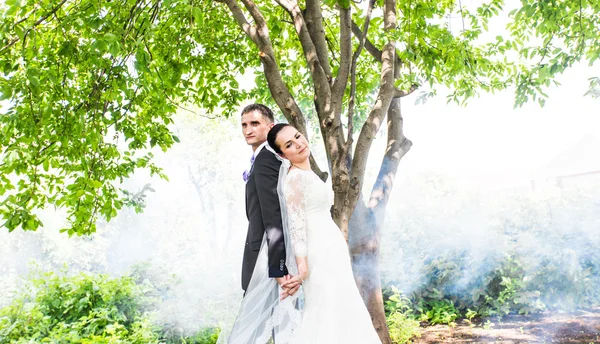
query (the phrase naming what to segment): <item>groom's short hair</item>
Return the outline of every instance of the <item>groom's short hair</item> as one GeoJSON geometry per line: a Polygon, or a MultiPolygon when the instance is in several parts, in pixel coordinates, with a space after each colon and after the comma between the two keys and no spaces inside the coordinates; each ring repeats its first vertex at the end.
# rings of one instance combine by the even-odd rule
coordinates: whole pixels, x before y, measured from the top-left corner
{"type": "Polygon", "coordinates": [[[256,111],[260,113],[265,119],[267,119],[268,124],[273,123],[275,122],[274,115],[271,109],[264,105],[263,104],[255,103],[256,104],[251,104],[247,106],[242,110],[241,114],[242,116],[247,113],[254,111],[256,111]]]}

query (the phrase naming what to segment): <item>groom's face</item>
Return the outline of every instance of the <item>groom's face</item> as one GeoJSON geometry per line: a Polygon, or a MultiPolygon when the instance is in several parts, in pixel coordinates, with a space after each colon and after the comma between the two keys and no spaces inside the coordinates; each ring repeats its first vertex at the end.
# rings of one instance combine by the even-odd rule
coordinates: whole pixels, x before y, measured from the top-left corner
{"type": "Polygon", "coordinates": [[[245,139],[248,145],[250,145],[255,149],[259,147],[263,143],[267,140],[267,135],[270,129],[273,127],[274,123],[272,123],[264,116],[260,112],[256,111],[251,111],[242,115],[241,121],[242,127],[242,131],[245,139]]]}

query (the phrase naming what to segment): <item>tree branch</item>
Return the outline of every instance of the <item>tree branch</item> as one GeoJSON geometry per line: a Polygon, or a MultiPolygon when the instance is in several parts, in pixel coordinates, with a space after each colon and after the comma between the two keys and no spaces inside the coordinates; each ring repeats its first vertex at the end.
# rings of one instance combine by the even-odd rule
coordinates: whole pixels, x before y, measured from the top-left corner
{"type": "MultiPolygon", "coordinates": [[[[331,90],[329,81],[320,61],[318,55],[316,48],[310,36],[300,8],[295,0],[274,0],[288,12],[292,19],[310,71],[314,85],[315,91],[315,102],[317,103],[317,107],[321,106],[325,106],[331,96],[331,90]]],[[[325,113],[318,108],[317,113],[321,116],[325,113]]],[[[324,120],[324,118],[319,119],[324,120]]]]}
{"type": "MultiPolygon", "coordinates": [[[[340,150],[340,140],[343,140],[343,133],[341,130],[340,120],[339,116],[335,117],[334,112],[330,105],[331,103],[331,87],[329,82],[330,78],[325,72],[322,64],[329,61],[320,61],[317,49],[310,35],[301,10],[295,0],[275,0],[278,4],[288,12],[292,19],[310,71],[315,94],[314,99],[315,105],[320,122],[320,125],[329,161],[332,162],[332,157],[336,155],[331,152],[336,152],[340,150]],[[336,135],[338,131],[342,136],[336,135]]],[[[311,165],[315,161],[311,160],[311,165]]],[[[320,177],[324,175],[322,171],[320,177]]],[[[315,170],[315,165],[312,169],[315,170]]]]}
{"type": "MultiPolygon", "coordinates": [[[[336,48],[335,43],[336,45],[337,41],[333,42],[331,41],[334,40],[326,36],[326,38],[327,46],[331,55],[332,60],[333,60],[339,63],[339,59],[336,55],[336,48]]],[[[333,37],[333,33],[330,27],[328,25],[327,27],[330,33],[333,37]]]]}
{"type": "MultiPolygon", "coordinates": [[[[332,111],[328,115],[327,121],[325,122],[328,128],[325,138],[331,151],[338,154],[331,154],[334,174],[334,179],[347,179],[350,162],[349,154],[352,148],[352,144],[345,141],[343,128],[341,122],[341,117],[343,105],[343,100],[350,72],[352,53],[351,16],[351,7],[345,8],[338,6],[340,15],[340,61],[337,75],[332,87],[331,104],[332,111]]],[[[343,191],[340,196],[344,194],[343,191]]]]}
{"type": "MultiPolygon", "coordinates": [[[[382,51],[375,47],[373,43],[366,37],[364,49],[377,61],[381,63],[382,61],[382,51]]],[[[363,37],[363,31],[358,27],[354,21],[352,23],[352,32],[360,41],[363,37]]],[[[399,56],[396,56],[396,61],[395,63],[401,66],[402,65],[402,61],[399,56]]]]}
{"type": "Polygon", "coordinates": [[[419,85],[413,83],[409,89],[410,90],[402,90],[395,88],[394,93],[394,98],[401,98],[407,96],[411,94],[418,89],[419,85]]]}
{"type": "MultiPolygon", "coordinates": [[[[56,13],[66,2],[66,0],[62,0],[60,3],[50,10],[50,12],[43,16],[34,23],[31,27],[26,30],[23,36],[23,45],[25,44],[26,38],[30,31],[42,23],[48,18],[56,13]]],[[[20,40],[16,37],[9,41],[9,43],[0,49],[0,55],[6,51],[16,43],[20,40]]],[[[29,16],[20,20],[15,24],[15,26],[25,21],[29,16]]]]}
{"type": "Polygon", "coordinates": [[[38,9],[39,9],[39,5],[37,4],[35,4],[30,12],[27,14],[21,19],[14,23],[13,28],[29,19],[31,16],[32,14],[33,16],[38,9]]]}
{"type": "Polygon", "coordinates": [[[323,22],[321,7],[321,0],[306,0],[306,10],[305,21],[311,38],[316,48],[318,57],[324,71],[327,76],[329,81],[331,81],[332,77],[327,53],[328,49],[323,22]]]}
{"type": "Polygon", "coordinates": [[[46,20],[48,18],[54,14],[65,4],[67,0],[63,0],[53,8],[50,11],[50,12],[43,16],[34,23],[33,26],[26,30],[23,36],[23,46],[25,45],[26,39],[29,32],[46,20]]]}
{"type": "MultiPolygon", "coordinates": [[[[351,82],[351,88],[348,109],[348,128],[346,146],[347,144],[348,148],[352,147],[353,141],[353,119],[355,106],[356,88],[356,74],[357,62],[367,40],[366,37],[366,33],[368,33],[369,26],[373,8],[376,0],[369,0],[369,2],[365,19],[365,23],[363,29],[364,35],[361,35],[359,45],[353,55],[351,65],[351,72],[350,76],[351,82]]],[[[356,25],[353,21],[351,25],[356,25]]]]}
{"type": "Polygon", "coordinates": [[[238,4],[236,0],[222,0],[229,8],[235,20],[241,28],[246,34],[255,44],[260,50],[262,47],[262,43],[258,38],[258,34],[255,26],[252,26],[247,20],[242,10],[238,4]]]}
{"type": "Polygon", "coordinates": [[[351,15],[351,7],[345,9],[340,6],[340,62],[338,72],[332,88],[332,97],[334,109],[333,113],[341,116],[342,102],[347,84],[351,66],[352,56],[351,15]]]}
{"type": "Polygon", "coordinates": [[[17,37],[18,38],[13,38],[9,43],[0,49],[0,55],[4,53],[6,51],[16,43],[18,42],[19,38],[17,37]]]}
{"type": "MultiPolygon", "coordinates": [[[[352,163],[351,176],[350,198],[356,202],[360,193],[362,187],[368,156],[372,142],[379,129],[392,101],[395,90],[394,81],[396,54],[395,41],[389,40],[382,53],[382,59],[381,80],[380,87],[375,104],[363,126],[360,133],[355,150],[355,157],[352,163]]],[[[395,30],[396,24],[396,13],[395,0],[386,0],[384,12],[384,27],[386,32],[395,30]]]]}
{"type": "MultiPolygon", "coordinates": [[[[405,137],[403,133],[403,119],[401,115],[400,98],[395,98],[390,105],[387,115],[387,121],[388,131],[386,151],[383,158],[380,168],[379,173],[373,188],[367,206],[375,215],[376,221],[383,221],[385,209],[391,193],[397,170],[400,160],[411,148],[412,142],[405,137]]],[[[379,225],[375,228],[381,228],[379,225]]]]}
{"type": "MultiPolygon", "coordinates": [[[[365,48],[375,59],[376,60],[381,63],[382,61],[382,52],[378,48],[373,45],[371,41],[367,38],[365,38],[365,48]]],[[[352,30],[354,35],[360,40],[362,40],[367,35],[363,35],[363,33],[356,23],[352,20],[352,30]]]]}

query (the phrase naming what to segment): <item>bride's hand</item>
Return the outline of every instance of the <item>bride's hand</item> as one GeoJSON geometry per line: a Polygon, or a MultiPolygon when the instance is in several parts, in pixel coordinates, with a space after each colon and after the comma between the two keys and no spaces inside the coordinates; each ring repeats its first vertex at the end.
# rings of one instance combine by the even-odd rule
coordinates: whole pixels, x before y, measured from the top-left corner
{"type": "Polygon", "coordinates": [[[281,285],[284,290],[283,294],[282,292],[282,297],[284,298],[288,296],[291,296],[295,294],[298,290],[300,286],[304,281],[304,278],[300,275],[296,275],[286,281],[281,285]],[[285,292],[285,297],[283,297],[283,296],[285,292]]]}
{"type": "Polygon", "coordinates": [[[289,289],[285,289],[287,290],[286,294],[288,294],[284,297],[291,296],[292,296],[299,290],[300,284],[299,284],[294,287],[289,289]]]}
{"type": "Polygon", "coordinates": [[[290,296],[293,296],[298,290],[300,286],[300,285],[295,286],[297,287],[291,288],[286,288],[282,289],[282,291],[280,295],[280,300],[283,300],[290,296]]]}
{"type": "Polygon", "coordinates": [[[288,289],[283,287],[283,286],[286,282],[286,281],[290,280],[292,276],[289,274],[279,278],[275,278],[277,282],[281,288],[280,300],[282,300],[289,296],[287,292],[288,292],[288,289]]]}
{"type": "MultiPolygon", "coordinates": [[[[297,256],[296,261],[298,269],[298,274],[287,279],[281,284],[283,291],[281,294],[281,300],[282,300],[289,296],[293,296],[298,290],[300,286],[308,277],[309,273],[308,264],[308,260],[306,256],[302,257],[297,256]]],[[[289,275],[285,277],[290,277],[289,275]]]]}
{"type": "Polygon", "coordinates": [[[293,295],[296,292],[289,289],[282,289],[282,291],[280,295],[280,300],[282,301],[288,297],[293,295]]]}

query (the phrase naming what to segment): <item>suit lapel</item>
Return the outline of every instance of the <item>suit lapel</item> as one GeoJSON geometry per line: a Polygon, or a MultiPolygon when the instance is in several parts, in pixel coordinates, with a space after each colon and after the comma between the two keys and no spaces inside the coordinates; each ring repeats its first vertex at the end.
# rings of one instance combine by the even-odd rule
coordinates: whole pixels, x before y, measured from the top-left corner
{"type": "Polygon", "coordinates": [[[254,165],[259,156],[266,150],[266,147],[263,147],[255,157],[253,162],[249,170],[249,179],[252,176],[254,165]]]}

